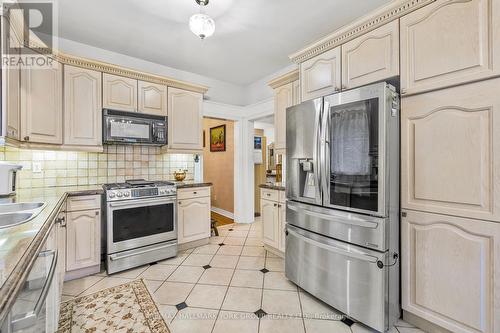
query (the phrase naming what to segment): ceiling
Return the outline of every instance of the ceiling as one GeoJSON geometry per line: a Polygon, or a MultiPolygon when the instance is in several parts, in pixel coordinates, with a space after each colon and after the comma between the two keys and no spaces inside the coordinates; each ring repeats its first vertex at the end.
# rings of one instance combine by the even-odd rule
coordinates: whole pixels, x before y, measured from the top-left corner
{"type": "Polygon", "coordinates": [[[205,12],[216,20],[216,30],[213,36],[203,41],[190,32],[188,25],[189,17],[200,10],[194,0],[58,0],[59,18],[59,36],[71,40],[175,68],[199,74],[239,85],[248,85],[291,64],[287,56],[306,45],[390,1],[385,0],[211,0],[205,12]]]}

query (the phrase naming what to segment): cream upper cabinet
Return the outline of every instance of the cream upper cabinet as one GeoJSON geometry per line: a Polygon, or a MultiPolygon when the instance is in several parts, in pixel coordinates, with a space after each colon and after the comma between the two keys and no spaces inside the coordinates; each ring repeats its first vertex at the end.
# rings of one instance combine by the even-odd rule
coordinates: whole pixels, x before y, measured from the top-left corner
{"type": "Polygon", "coordinates": [[[125,111],[137,111],[137,100],[138,84],[137,80],[133,79],[110,74],[104,73],[103,76],[103,108],[125,111]]]}
{"type": "Polygon", "coordinates": [[[286,108],[292,106],[294,101],[293,96],[293,83],[289,83],[275,89],[274,95],[275,123],[275,149],[284,149],[286,146],[286,108]]]}
{"type": "Polygon", "coordinates": [[[178,201],[177,207],[178,227],[178,243],[181,244],[188,242],[209,238],[211,233],[210,213],[211,209],[210,197],[202,197],[200,198],[183,199],[178,201]]]}
{"type": "Polygon", "coordinates": [[[96,71],[70,66],[65,66],[64,71],[64,143],[70,145],[98,146],[102,144],[102,100],[101,96],[102,86],[102,74],[96,71]]]}
{"type": "Polygon", "coordinates": [[[62,65],[54,61],[52,69],[42,69],[26,68],[21,71],[21,140],[38,143],[58,144],[62,144],[63,139],[62,130],[63,125],[62,108],[62,75],[63,77],[62,65]]]}
{"type": "Polygon", "coordinates": [[[138,81],[138,108],[139,112],[157,115],[162,116],[167,116],[167,86],[143,81],[138,81]]]}
{"type": "Polygon", "coordinates": [[[263,243],[274,248],[279,249],[280,245],[279,226],[279,212],[278,203],[269,200],[265,200],[261,199],[261,205],[262,227],[262,239],[263,243]]]}
{"type": "Polygon", "coordinates": [[[365,85],[399,75],[399,23],[397,19],[389,23],[363,35],[342,45],[342,89],[348,89],[365,85]]]}
{"type": "Polygon", "coordinates": [[[477,332],[492,333],[497,332],[500,324],[500,269],[500,223],[483,221],[419,212],[408,211],[403,213],[401,234],[402,292],[402,309],[434,323],[452,332],[469,333],[477,332]]]}
{"type": "Polygon", "coordinates": [[[168,89],[168,148],[182,150],[202,150],[202,108],[203,94],[170,87],[168,89]]]}
{"type": "Polygon", "coordinates": [[[300,72],[301,100],[304,101],[331,94],[341,90],[341,48],[337,47],[333,49],[323,53],[300,64],[300,72]]]}
{"type": "Polygon", "coordinates": [[[100,251],[101,218],[99,210],[85,210],[87,211],[70,212],[66,214],[67,219],[66,264],[66,270],[71,271],[100,265],[101,256],[100,251]]]}
{"type": "Polygon", "coordinates": [[[7,137],[18,140],[20,137],[20,93],[21,95],[20,82],[21,72],[19,67],[12,68],[7,68],[2,71],[2,79],[4,83],[2,86],[3,105],[2,107],[7,117],[6,130],[7,137]]]}
{"type": "Polygon", "coordinates": [[[500,74],[500,0],[450,0],[448,1],[437,1],[400,18],[401,40],[401,88],[403,94],[417,93],[480,79],[491,76],[500,74]]]}
{"type": "Polygon", "coordinates": [[[500,78],[413,96],[402,98],[401,141],[401,183],[402,207],[405,208],[480,219],[500,221],[500,125],[500,97],[499,92],[500,78]]]}
{"type": "Polygon", "coordinates": [[[300,80],[296,80],[292,82],[293,94],[292,93],[293,97],[292,105],[297,105],[301,103],[301,97],[300,84],[300,80]]]}

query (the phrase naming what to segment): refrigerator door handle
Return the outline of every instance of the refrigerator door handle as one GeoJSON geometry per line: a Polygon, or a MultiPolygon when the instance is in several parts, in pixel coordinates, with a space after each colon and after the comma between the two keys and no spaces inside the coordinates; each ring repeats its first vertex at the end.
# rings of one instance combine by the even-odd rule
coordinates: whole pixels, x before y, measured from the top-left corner
{"type": "Polygon", "coordinates": [[[322,128],[321,130],[322,120],[322,104],[323,104],[322,100],[319,103],[315,101],[316,106],[317,110],[316,109],[315,130],[314,151],[314,155],[313,157],[314,161],[313,165],[316,185],[316,201],[321,204],[321,184],[322,180],[321,167],[322,163],[321,156],[322,145],[321,144],[321,136],[322,128]]]}
{"type": "MultiPolygon", "coordinates": [[[[321,151],[320,164],[322,169],[321,172],[322,176],[321,181],[321,191],[323,194],[323,201],[329,200],[329,191],[328,187],[329,175],[329,167],[330,163],[329,158],[329,144],[328,140],[329,128],[329,102],[325,99],[323,106],[321,124],[321,151]]],[[[325,204],[325,202],[322,203],[325,204]]]]}

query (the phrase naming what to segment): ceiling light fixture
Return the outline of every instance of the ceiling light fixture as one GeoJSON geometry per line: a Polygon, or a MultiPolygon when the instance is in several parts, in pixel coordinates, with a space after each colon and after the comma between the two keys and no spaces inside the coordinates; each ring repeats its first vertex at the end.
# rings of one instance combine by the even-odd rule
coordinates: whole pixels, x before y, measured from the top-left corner
{"type": "Polygon", "coordinates": [[[209,16],[203,13],[203,7],[208,5],[209,0],[195,0],[198,5],[200,5],[200,13],[192,15],[190,18],[189,23],[190,30],[202,40],[214,34],[215,28],[215,23],[213,19],[209,16]]]}

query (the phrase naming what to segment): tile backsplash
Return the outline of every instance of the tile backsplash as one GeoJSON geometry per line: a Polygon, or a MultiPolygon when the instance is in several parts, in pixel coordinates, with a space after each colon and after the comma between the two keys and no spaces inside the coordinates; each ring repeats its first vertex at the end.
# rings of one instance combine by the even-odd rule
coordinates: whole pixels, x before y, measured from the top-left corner
{"type": "Polygon", "coordinates": [[[117,182],[122,182],[128,179],[134,179],[143,178],[149,180],[174,180],[173,172],[180,169],[188,170],[186,180],[192,180],[194,176],[194,154],[171,154],[161,153],[159,147],[137,146],[113,145],[104,147],[104,152],[100,153],[61,151],[49,151],[0,147],[0,161],[6,161],[22,165],[23,169],[19,172],[18,189],[61,186],[90,185],[117,182]]]}

